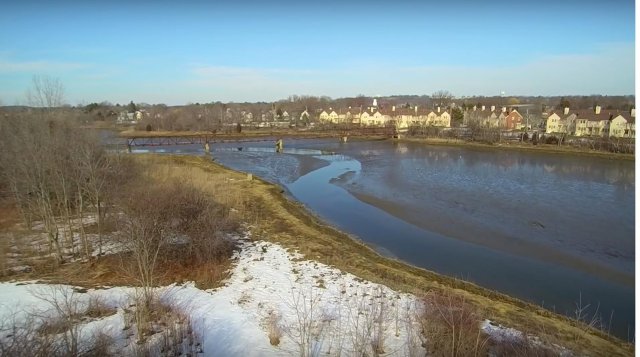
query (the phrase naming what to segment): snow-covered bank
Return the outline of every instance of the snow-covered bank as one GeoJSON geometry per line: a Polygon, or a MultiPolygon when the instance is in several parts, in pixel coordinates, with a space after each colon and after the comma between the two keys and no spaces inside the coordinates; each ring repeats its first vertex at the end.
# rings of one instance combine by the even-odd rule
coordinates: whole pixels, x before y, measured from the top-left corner
{"type": "MultiPolygon", "coordinates": [[[[419,318],[424,307],[419,298],[414,295],[396,292],[385,286],[365,281],[353,275],[314,261],[305,260],[298,254],[273,243],[245,239],[240,242],[240,249],[234,257],[235,265],[223,286],[217,289],[200,290],[192,283],[156,288],[159,300],[189,316],[196,335],[200,336],[202,354],[209,356],[361,355],[363,351],[368,355],[414,356],[426,354],[419,318]]],[[[133,287],[116,287],[87,290],[29,282],[0,284],[0,321],[5,323],[0,338],[5,339],[9,334],[7,322],[20,319],[35,311],[39,316],[52,309],[50,302],[40,298],[48,291],[60,291],[73,292],[82,305],[95,298],[118,311],[110,316],[83,320],[79,329],[81,340],[89,340],[100,334],[110,336],[110,353],[121,355],[133,354],[137,347],[134,334],[127,324],[135,291],[133,287]]],[[[482,327],[488,335],[506,339],[521,339],[522,334],[517,331],[493,325],[486,320],[482,327]]],[[[160,336],[149,341],[160,343],[160,336]]]]}
{"type": "MultiPolygon", "coordinates": [[[[395,292],[387,287],[362,280],[352,275],[313,261],[301,260],[299,255],[290,253],[280,246],[263,241],[253,242],[245,240],[235,257],[236,263],[229,278],[221,288],[204,291],[196,288],[193,284],[175,285],[156,289],[160,299],[178,308],[190,316],[196,332],[202,335],[204,355],[250,356],[299,354],[302,350],[306,356],[319,353],[348,354],[375,348],[380,352],[396,355],[424,354],[421,344],[417,314],[420,305],[414,296],[395,292]]],[[[82,301],[97,296],[110,306],[118,309],[116,314],[102,320],[87,322],[82,330],[84,335],[89,336],[98,331],[110,335],[116,342],[113,347],[126,350],[131,334],[124,330],[124,310],[135,289],[126,287],[116,287],[76,293],[82,301]]],[[[34,296],[34,292],[50,289],[48,284],[29,283],[0,283],[0,320],[7,321],[15,312],[42,311],[49,309],[48,303],[34,296]]],[[[64,286],[68,291],[73,287],[64,286]]]]}

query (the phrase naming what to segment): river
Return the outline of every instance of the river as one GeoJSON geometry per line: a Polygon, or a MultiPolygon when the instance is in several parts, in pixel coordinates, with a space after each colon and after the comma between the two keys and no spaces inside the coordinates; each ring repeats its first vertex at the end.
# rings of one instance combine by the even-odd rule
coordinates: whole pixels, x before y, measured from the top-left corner
{"type": "MultiPolygon", "coordinates": [[[[627,341],[634,334],[635,226],[635,162],[585,156],[461,147],[450,147],[386,141],[358,141],[340,143],[335,140],[286,140],[284,154],[276,154],[271,143],[214,144],[212,155],[217,162],[234,169],[253,173],[286,188],[291,195],[328,222],[368,243],[382,254],[440,273],[470,281],[540,305],[556,312],[575,317],[576,304],[580,303],[591,314],[599,314],[607,330],[627,341]]],[[[152,151],[180,152],[186,154],[202,154],[202,148],[192,146],[156,148],[152,151]]]]}

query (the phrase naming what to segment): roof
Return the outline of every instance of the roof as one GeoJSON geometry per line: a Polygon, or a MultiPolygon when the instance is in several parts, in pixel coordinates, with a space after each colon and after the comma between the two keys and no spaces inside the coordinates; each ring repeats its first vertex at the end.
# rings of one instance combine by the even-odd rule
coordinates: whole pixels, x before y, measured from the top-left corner
{"type": "Polygon", "coordinates": [[[601,109],[600,114],[595,114],[595,111],[591,110],[580,110],[575,112],[577,115],[577,119],[585,119],[589,121],[594,121],[609,120],[614,118],[619,115],[623,117],[627,122],[635,122],[635,118],[631,117],[630,113],[622,112],[618,110],[608,109],[601,109]]]}
{"type": "Polygon", "coordinates": [[[574,111],[568,110],[570,111],[566,114],[565,114],[563,109],[561,110],[553,110],[550,112],[549,113],[548,117],[549,117],[554,114],[555,114],[561,118],[563,120],[564,120],[577,113],[574,111]]]}

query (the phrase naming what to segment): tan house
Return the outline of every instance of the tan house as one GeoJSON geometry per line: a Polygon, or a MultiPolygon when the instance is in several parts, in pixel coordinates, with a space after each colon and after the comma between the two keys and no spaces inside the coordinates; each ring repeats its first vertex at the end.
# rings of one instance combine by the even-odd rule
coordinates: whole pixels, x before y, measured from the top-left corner
{"type": "Polygon", "coordinates": [[[350,107],[347,111],[345,115],[345,118],[346,122],[354,124],[360,124],[361,120],[360,121],[361,113],[361,108],[352,108],[350,107]]]}
{"type": "Polygon", "coordinates": [[[429,126],[446,127],[450,127],[451,119],[451,114],[447,110],[443,110],[439,107],[435,108],[437,109],[429,112],[426,117],[426,121],[423,125],[429,126]]]}
{"type": "Polygon", "coordinates": [[[495,106],[491,106],[487,109],[484,105],[479,108],[474,105],[473,110],[465,112],[465,117],[463,121],[464,125],[471,126],[476,125],[481,127],[490,128],[498,128],[503,125],[502,121],[504,121],[505,115],[502,111],[497,111],[495,106]]]}
{"type": "Polygon", "coordinates": [[[592,110],[582,110],[571,113],[569,108],[565,108],[561,117],[558,113],[552,113],[547,119],[547,128],[546,133],[566,133],[581,137],[587,136],[604,137],[635,138],[635,108],[628,113],[622,113],[618,111],[608,110],[602,110],[601,106],[597,106],[592,110]]]}
{"type": "Polygon", "coordinates": [[[311,117],[306,107],[305,109],[300,115],[299,121],[306,121],[310,120],[311,117]]]}
{"type": "Polygon", "coordinates": [[[372,127],[376,126],[380,127],[394,124],[398,130],[404,130],[412,126],[426,126],[451,127],[451,114],[448,110],[438,107],[434,109],[419,109],[418,106],[411,108],[397,108],[394,106],[382,108],[377,105],[377,100],[374,99],[373,105],[364,109],[359,107],[353,108],[350,107],[346,110],[339,110],[340,114],[336,113],[334,109],[322,110],[319,115],[320,121],[326,123],[349,123],[372,127]]]}
{"type": "Polygon", "coordinates": [[[386,115],[377,110],[368,109],[362,113],[360,117],[360,121],[361,125],[366,126],[385,126],[391,119],[390,115],[386,115]]]}
{"type": "Polygon", "coordinates": [[[577,116],[576,113],[570,111],[570,108],[566,107],[561,111],[552,111],[550,115],[547,117],[545,133],[550,134],[569,134],[573,132],[574,122],[577,116]]]}

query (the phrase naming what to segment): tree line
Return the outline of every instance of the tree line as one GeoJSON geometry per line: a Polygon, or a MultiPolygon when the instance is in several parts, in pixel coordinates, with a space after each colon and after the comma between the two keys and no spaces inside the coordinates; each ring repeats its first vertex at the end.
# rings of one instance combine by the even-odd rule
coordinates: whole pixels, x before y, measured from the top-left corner
{"type": "Polygon", "coordinates": [[[43,222],[48,238],[49,249],[59,264],[65,261],[65,255],[79,253],[86,258],[91,257],[90,245],[82,228],[79,233],[81,241],[79,247],[74,240],[74,226],[84,227],[82,220],[92,213],[95,217],[99,239],[98,248],[102,246],[103,224],[110,205],[109,199],[114,190],[123,183],[132,172],[128,161],[120,155],[107,153],[100,145],[100,141],[95,134],[78,128],[67,121],[37,116],[9,116],[0,121],[0,176],[4,194],[13,198],[23,220],[30,227],[35,220],[43,222]],[[78,225],[76,219],[80,220],[78,225]]]}
{"type": "Polygon", "coordinates": [[[46,236],[46,251],[42,255],[53,270],[63,264],[75,261],[93,261],[108,253],[105,249],[116,246],[123,257],[122,270],[142,286],[148,289],[156,284],[155,271],[159,266],[216,266],[229,257],[233,245],[222,233],[236,230],[239,224],[230,217],[230,209],[210,195],[176,180],[163,180],[153,175],[154,165],[120,152],[108,151],[102,143],[99,132],[81,127],[75,118],[70,118],[54,107],[63,97],[63,87],[57,82],[43,81],[41,86],[33,86],[33,95],[43,99],[40,106],[25,112],[0,112],[0,200],[12,203],[27,228],[36,232],[43,231],[46,236]]]}

